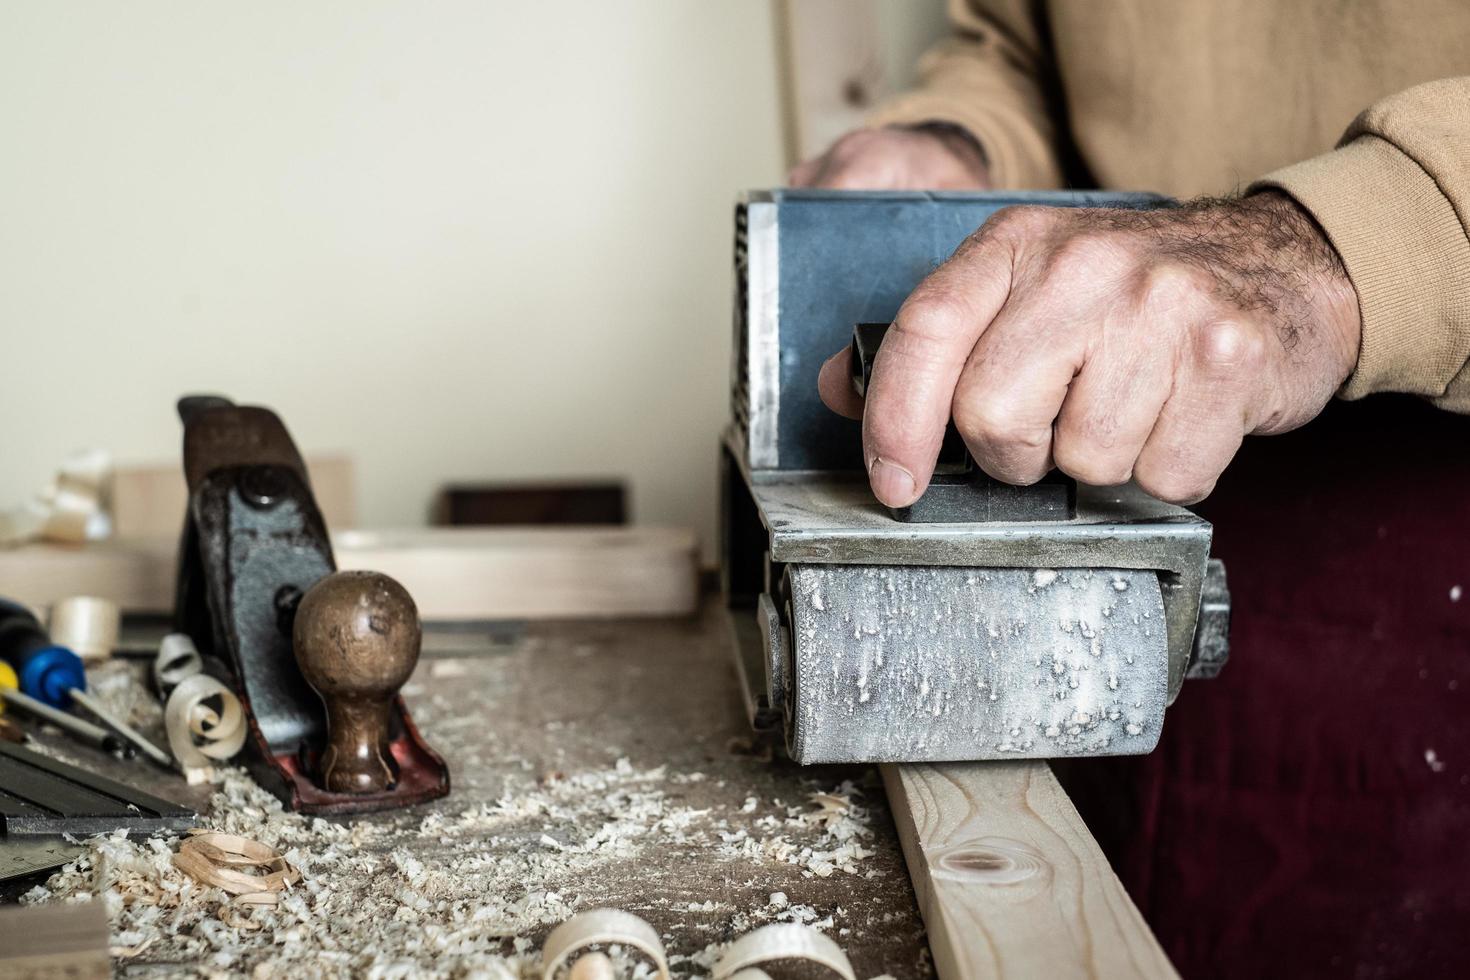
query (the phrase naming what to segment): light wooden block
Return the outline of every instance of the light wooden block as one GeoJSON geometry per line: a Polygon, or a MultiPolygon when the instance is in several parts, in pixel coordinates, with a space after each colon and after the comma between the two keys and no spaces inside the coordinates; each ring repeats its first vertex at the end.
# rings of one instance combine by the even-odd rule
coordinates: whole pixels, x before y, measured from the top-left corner
{"type": "Polygon", "coordinates": [[[1099,977],[1177,978],[1176,972],[1045,761],[882,765],[883,777],[940,980],[1099,977]]]}
{"type": "Polygon", "coordinates": [[[112,976],[109,948],[109,923],[99,897],[93,901],[77,904],[48,904],[0,909],[0,977],[27,980],[103,980],[112,976]]]}
{"type": "MultiPolygon", "coordinates": [[[[178,534],[182,527],[187,501],[187,490],[181,465],[175,462],[171,464],[124,466],[116,468],[113,475],[112,508],[115,537],[122,539],[135,539],[178,534]]],[[[354,469],[350,456],[324,454],[306,458],[306,463],[314,497],[329,527],[352,527],[356,522],[354,469]]]]}
{"type": "MultiPolygon", "coordinates": [[[[698,548],[696,535],[689,529],[653,527],[450,528],[341,532],[332,539],[339,568],[377,570],[401,581],[414,597],[424,620],[469,620],[543,618],[596,618],[684,615],[694,611],[698,596],[698,548]]],[[[42,608],[68,596],[89,595],[110,599],[130,613],[164,613],[173,609],[177,539],[171,536],[129,541],[120,540],[75,547],[36,545],[0,551],[0,594],[42,608]]]]}

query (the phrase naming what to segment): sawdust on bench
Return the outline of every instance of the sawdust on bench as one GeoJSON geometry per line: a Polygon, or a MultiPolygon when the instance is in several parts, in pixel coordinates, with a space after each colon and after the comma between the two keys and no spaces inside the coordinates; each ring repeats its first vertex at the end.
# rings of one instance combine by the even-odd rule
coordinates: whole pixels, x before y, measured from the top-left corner
{"type": "MultiPolygon", "coordinates": [[[[172,867],[176,839],[135,840],[119,834],[91,839],[86,854],[23,897],[26,903],[102,901],[110,915],[115,953],[125,956],[129,975],[179,971],[202,976],[529,977],[537,974],[539,942],[550,928],[580,909],[599,905],[597,881],[606,873],[634,871],[652,849],[688,848],[699,853],[711,876],[755,880],[762,866],[777,861],[806,878],[882,874],[868,867],[870,827],[862,790],[847,782],[799,802],[747,798],[741,806],[702,807],[670,798],[670,786],[696,786],[707,778],[699,772],[669,773],[665,767],[640,771],[621,758],[610,768],[516,780],[495,802],[457,810],[453,796],[424,816],[341,824],[291,813],[240,770],[230,770],[211,803],[207,827],[254,838],[281,851],[305,876],[274,908],[245,908],[172,867]]],[[[635,911],[661,926],[675,976],[705,976],[728,940],[768,921],[804,922],[840,938],[856,925],[846,908],[820,910],[775,891],[742,908],[716,901],[686,902],[655,896],[635,911]]]]}

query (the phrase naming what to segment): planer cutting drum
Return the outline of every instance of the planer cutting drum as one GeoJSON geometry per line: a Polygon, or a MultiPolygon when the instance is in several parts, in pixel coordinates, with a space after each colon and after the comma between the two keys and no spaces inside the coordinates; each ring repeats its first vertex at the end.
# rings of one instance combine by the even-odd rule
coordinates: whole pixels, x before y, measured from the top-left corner
{"type": "Polygon", "coordinates": [[[1215,677],[1228,656],[1229,597],[1222,563],[1209,559],[1211,525],[1183,508],[1163,503],[1132,487],[1088,488],[1056,475],[1034,487],[1011,487],[984,476],[951,432],[931,487],[914,507],[889,512],[871,495],[862,464],[860,424],[830,412],[817,397],[817,371],[830,354],[849,342],[854,348],[854,386],[861,392],[884,329],[910,291],[992,213],[1011,204],[1156,208],[1169,202],[1150,195],[1092,193],[958,194],[782,190],[750,193],[737,205],[733,416],[722,445],[721,573],[747,708],[756,731],[783,736],[790,756],[799,763],[968,760],[1143,754],[1158,744],[1165,713],[1186,679],[1215,677]]]}

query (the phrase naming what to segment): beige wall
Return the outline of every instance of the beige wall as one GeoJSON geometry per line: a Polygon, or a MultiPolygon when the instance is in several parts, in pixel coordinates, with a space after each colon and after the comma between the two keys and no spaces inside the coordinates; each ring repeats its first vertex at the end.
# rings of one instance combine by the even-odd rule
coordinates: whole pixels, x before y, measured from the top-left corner
{"type": "Polygon", "coordinates": [[[636,519],[713,529],[715,440],[726,413],[730,206],[737,188],[775,183],[783,172],[771,11],[767,3],[577,2],[80,2],[59,0],[0,7],[0,505],[18,500],[44,483],[65,451],[96,444],[129,461],[173,458],[180,440],[171,404],[181,392],[211,390],[278,408],[305,450],[348,449],[358,461],[360,516],[371,526],[420,523],[434,487],[446,479],[618,473],[631,478],[636,519]]]}

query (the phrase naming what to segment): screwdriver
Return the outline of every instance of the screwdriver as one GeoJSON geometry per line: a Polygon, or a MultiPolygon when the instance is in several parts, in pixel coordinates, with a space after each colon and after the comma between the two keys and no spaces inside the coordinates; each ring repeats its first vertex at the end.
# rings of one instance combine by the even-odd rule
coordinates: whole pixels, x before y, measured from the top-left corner
{"type": "Polygon", "coordinates": [[[34,616],[23,606],[0,598],[0,660],[6,663],[17,677],[19,691],[0,691],[0,698],[40,715],[93,744],[102,745],[94,737],[100,729],[60,711],[74,701],[88,710],[116,734],[165,768],[174,768],[172,757],[112,714],[94,697],[87,693],[84,667],[79,657],[67,647],[53,644],[34,616]],[[95,731],[86,732],[79,724],[95,731]]]}
{"type": "Polygon", "coordinates": [[[17,675],[7,662],[0,660],[0,715],[8,704],[61,728],[80,740],[110,753],[124,755],[133,755],[131,748],[121,737],[98,726],[35,699],[19,691],[17,675]]]}

